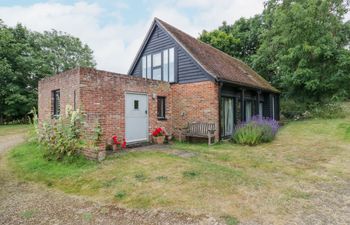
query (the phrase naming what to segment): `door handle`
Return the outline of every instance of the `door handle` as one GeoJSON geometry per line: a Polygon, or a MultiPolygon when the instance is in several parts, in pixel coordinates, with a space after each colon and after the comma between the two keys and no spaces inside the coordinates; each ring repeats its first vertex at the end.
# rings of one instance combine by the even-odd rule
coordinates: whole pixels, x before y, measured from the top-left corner
{"type": "Polygon", "coordinates": [[[146,109],[145,112],[146,115],[148,113],[146,109]]]}

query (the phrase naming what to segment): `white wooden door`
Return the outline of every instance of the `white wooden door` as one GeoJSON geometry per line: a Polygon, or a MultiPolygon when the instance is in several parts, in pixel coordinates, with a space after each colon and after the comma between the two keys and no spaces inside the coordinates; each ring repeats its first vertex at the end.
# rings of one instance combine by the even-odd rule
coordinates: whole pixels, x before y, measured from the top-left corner
{"type": "Polygon", "coordinates": [[[125,131],[126,139],[127,143],[137,142],[148,141],[148,100],[146,94],[132,93],[126,93],[125,98],[125,131]]]}

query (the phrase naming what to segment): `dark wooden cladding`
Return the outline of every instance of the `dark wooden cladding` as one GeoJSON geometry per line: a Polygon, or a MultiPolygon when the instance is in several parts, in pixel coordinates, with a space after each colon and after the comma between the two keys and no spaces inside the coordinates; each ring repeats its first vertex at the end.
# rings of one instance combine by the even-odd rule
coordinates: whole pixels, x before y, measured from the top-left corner
{"type": "Polygon", "coordinates": [[[160,28],[156,25],[150,35],[150,37],[143,50],[139,58],[133,71],[131,71],[131,75],[138,76],[142,76],[142,57],[149,54],[153,54],[162,52],[163,50],[175,47],[175,42],[170,38],[168,34],[167,34],[160,28]]]}
{"type": "MultiPolygon", "coordinates": [[[[272,94],[268,92],[264,92],[260,90],[253,90],[245,89],[244,93],[244,97],[245,101],[252,101],[252,109],[253,115],[258,115],[259,105],[258,103],[261,102],[263,103],[263,109],[262,116],[272,118],[273,115],[272,110],[272,98],[275,98],[275,120],[279,120],[279,94],[272,94]]],[[[235,106],[236,106],[235,114],[236,116],[235,120],[237,124],[238,123],[245,120],[245,109],[244,104],[241,104],[242,94],[242,88],[236,86],[228,85],[224,85],[221,89],[221,96],[232,97],[236,100],[235,106]]]]}
{"type": "Polygon", "coordinates": [[[136,63],[135,68],[131,71],[131,75],[138,76],[142,76],[142,57],[149,54],[153,54],[161,52],[166,49],[175,48],[175,80],[179,83],[190,83],[202,81],[210,80],[209,76],[205,73],[195,61],[195,60],[191,58],[189,54],[178,45],[172,37],[168,34],[162,28],[157,25],[156,24],[154,28],[151,32],[150,37],[147,43],[146,42],[142,52],[136,63]]]}

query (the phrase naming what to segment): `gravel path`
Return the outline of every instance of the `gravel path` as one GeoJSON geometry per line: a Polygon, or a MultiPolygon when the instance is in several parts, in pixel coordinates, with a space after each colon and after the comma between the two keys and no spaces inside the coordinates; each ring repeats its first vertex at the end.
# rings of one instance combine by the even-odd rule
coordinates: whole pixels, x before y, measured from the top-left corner
{"type": "Polygon", "coordinates": [[[16,134],[14,135],[0,136],[0,154],[20,143],[24,141],[25,139],[25,135],[23,134],[16,134]]]}
{"type": "Polygon", "coordinates": [[[214,218],[204,215],[196,216],[185,214],[152,210],[144,211],[139,211],[120,208],[112,205],[104,205],[84,199],[81,197],[68,195],[59,191],[50,189],[46,187],[36,184],[17,180],[8,170],[4,158],[4,154],[8,149],[25,140],[24,134],[15,134],[17,135],[5,136],[0,137],[0,224],[36,224],[100,224],[157,224],[220,224],[214,218]]]}

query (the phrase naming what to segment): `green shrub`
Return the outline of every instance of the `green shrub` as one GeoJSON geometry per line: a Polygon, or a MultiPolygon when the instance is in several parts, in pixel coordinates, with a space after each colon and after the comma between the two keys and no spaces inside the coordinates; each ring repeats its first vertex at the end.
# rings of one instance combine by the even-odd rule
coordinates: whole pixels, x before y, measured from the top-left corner
{"type": "MultiPolygon", "coordinates": [[[[81,148],[80,131],[81,133],[82,115],[77,111],[73,111],[67,106],[66,114],[61,116],[51,123],[43,122],[42,126],[40,127],[37,126],[36,122],[34,122],[36,128],[36,132],[38,140],[45,152],[44,157],[50,160],[61,160],[67,157],[71,157],[76,156],[79,152],[81,148]]],[[[37,121],[37,118],[34,118],[34,121],[37,121]]]]}
{"type": "Polygon", "coordinates": [[[274,139],[275,135],[272,128],[270,126],[266,125],[262,125],[260,126],[262,130],[261,142],[270,142],[274,139]]]}
{"type": "Polygon", "coordinates": [[[326,102],[298,102],[294,100],[289,100],[283,99],[285,100],[281,100],[281,113],[285,118],[290,119],[297,120],[313,118],[331,119],[336,118],[345,118],[345,113],[339,101],[333,100],[329,100],[326,102]]]}
{"type": "Polygon", "coordinates": [[[332,119],[339,118],[343,118],[345,117],[345,113],[339,102],[330,102],[332,103],[328,103],[322,104],[316,103],[311,105],[310,113],[312,118],[332,119]]]}
{"type": "Polygon", "coordinates": [[[235,143],[238,143],[244,145],[256,145],[262,142],[263,131],[262,127],[258,126],[257,125],[253,123],[250,123],[237,129],[233,136],[233,139],[235,143]]]}
{"type": "Polygon", "coordinates": [[[281,98],[281,103],[280,101],[281,109],[281,115],[288,119],[298,119],[303,118],[308,115],[307,114],[308,112],[306,103],[298,102],[294,100],[289,99],[285,99],[281,98]]]}

